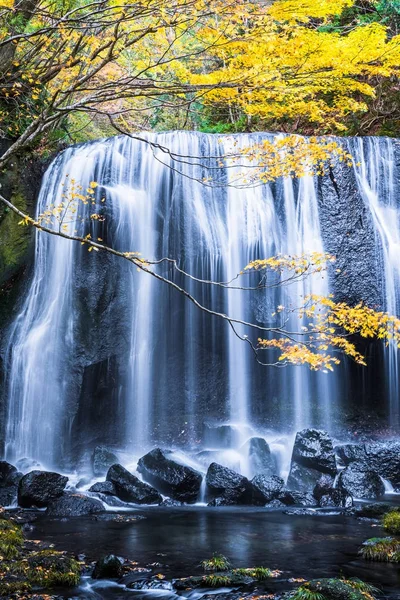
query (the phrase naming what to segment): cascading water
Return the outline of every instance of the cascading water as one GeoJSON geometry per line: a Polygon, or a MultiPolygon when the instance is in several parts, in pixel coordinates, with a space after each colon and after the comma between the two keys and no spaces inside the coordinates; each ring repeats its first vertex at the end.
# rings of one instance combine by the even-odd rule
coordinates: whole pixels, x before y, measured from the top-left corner
{"type": "MultiPolygon", "coordinates": [[[[330,428],[330,412],[338,403],[337,375],[314,374],[303,368],[278,369],[259,366],[245,343],[236,337],[227,323],[202,312],[178,293],[123,260],[92,251],[73,242],[37,233],[33,279],[19,314],[10,330],[6,359],[8,366],[7,458],[29,456],[48,466],[71,465],[98,443],[108,443],[136,457],[158,443],[197,451],[202,449],[203,422],[210,420],[235,423],[238,434],[234,445],[239,448],[248,436],[250,427],[275,440],[281,450],[279,435],[307,426],[330,428]]],[[[76,180],[86,189],[91,181],[97,182],[96,205],[82,206],[67,227],[69,232],[91,233],[118,250],[136,252],[149,259],[175,258],[182,269],[202,280],[225,282],[236,276],[250,260],[281,254],[299,254],[323,251],[317,182],[309,176],[296,183],[289,179],[270,185],[236,187],[239,166],[217,168],[220,158],[239,145],[246,147],[266,135],[218,136],[181,132],[147,136],[149,140],[168,148],[182,159],[173,161],[169,154],[136,139],[121,137],[68,149],[54,161],[43,180],[37,214],[61,202],[64,181],[76,180]],[[204,185],[204,179],[217,173],[224,185],[204,185]],[[104,220],[90,222],[93,211],[104,213],[104,220]]],[[[183,275],[164,262],[152,268],[188,290],[203,305],[246,321],[269,325],[277,323],[276,306],[297,306],[307,293],[328,294],[328,280],[318,275],[282,289],[252,292],[200,283],[183,275]]],[[[357,175],[359,185],[375,189],[371,176],[357,175]]],[[[252,334],[238,325],[238,334],[252,334]]],[[[238,287],[248,285],[248,280],[239,279],[238,287]]],[[[242,463],[242,471],[249,473],[249,466],[242,463]]],[[[387,271],[387,281],[395,277],[387,271]]]]}
{"type": "MultiPolygon", "coordinates": [[[[377,260],[382,261],[382,265],[384,274],[383,307],[389,314],[398,315],[400,308],[400,212],[398,199],[399,187],[396,178],[396,168],[394,150],[395,140],[389,139],[375,138],[359,139],[353,140],[350,144],[350,151],[354,157],[356,180],[361,195],[372,216],[375,230],[377,253],[377,260]]],[[[395,344],[390,344],[386,349],[386,363],[390,417],[390,423],[394,429],[400,425],[399,376],[399,357],[397,348],[395,344]]]]}

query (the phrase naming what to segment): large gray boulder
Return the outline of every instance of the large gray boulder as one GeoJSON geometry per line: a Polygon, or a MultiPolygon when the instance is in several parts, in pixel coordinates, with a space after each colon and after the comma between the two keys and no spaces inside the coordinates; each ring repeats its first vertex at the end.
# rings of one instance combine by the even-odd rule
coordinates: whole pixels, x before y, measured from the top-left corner
{"type": "Polygon", "coordinates": [[[22,507],[27,508],[35,506],[40,508],[48,505],[50,501],[54,500],[62,495],[68,481],[68,477],[59,474],[54,472],[40,471],[32,471],[21,478],[18,488],[18,504],[22,507]]]}
{"type": "Polygon", "coordinates": [[[139,459],[137,469],[146,481],[157,488],[162,493],[180,502],[195,503],[199,495],[202,479],[201,473],[186,465],[181,464],[175,460],[171,451],[157,448],[139,459]]]}
{"type": "Polygon", "coordinates": [[[287,486],[289,489],[297,491],[312,491],[323,473],[334,477],[337,472],[335,456],[332,441],[328,434],[324,431],[313,429],[304,429],[296,434],[287,486]]]}
{"type": "Polygon", "coordinates": [[[234,471],[216,463],[212,463],[209,467],[206,476],[207,492],[215,498],[210,505],[239,505],[247,504],[251,505],[253,502],[253,487],[248,479],[240,474],[234,471]],[[216,504],[216,499],[218,499],[216,504]]]}
{"type": "Polygon", "coordinates": [[[250,481],[254,489],[253,495],[255,502],[260,499],[260,504],[265,504],[269,503],[275,499],[277,499],[284,488],[284,480],[275,475],[270,476],[261,474],[256,476],[250,481]]]}
{"type": "Polygon", "coordinates": [[[396,490],[400,490],[400,442],[396,441],[389,441],[385,442],[380,442],[357,444],[346,444],[336,447],[337,454],[343,464],[347,466],[355,462],[362,464],[367,468],[376,472],[382,477],[390,482],[396,490]]]}
{"type": "Polygon", "coordinates": [[[64,493],[62,496],[49,502],[46,512],[46,515],[50,517],[57,518],[76,517],[100,513],[104,511],[104,507],[100,501],[78,493],[64,493]]]}
{"type": "Polygon", "coordinates": [[[370,469],[363,463],[354,462],[339,474],[337,488],[347,490],[354,498],[363,499],[375,499],[383,497],[385,492],[385,487],[378,473],[374,470],[370,469]]]}
{"type": "Polygon", "coordinates": [[[115,489],[117,497],[126,502],[130,502],[138,504],[159,504],[162,500],[161,495],[151,486],[143,482],[137,477],[124,468],[122,465],[117,464],[110,467],[107,474],[107,482],[112,483],[115,489]]]}

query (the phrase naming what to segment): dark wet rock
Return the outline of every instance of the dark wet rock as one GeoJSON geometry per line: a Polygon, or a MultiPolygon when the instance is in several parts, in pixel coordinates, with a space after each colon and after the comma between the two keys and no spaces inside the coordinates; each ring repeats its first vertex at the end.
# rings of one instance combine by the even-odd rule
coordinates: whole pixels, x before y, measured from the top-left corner
{"type": "Polygon", "coordinates": [[[385,503],[381,503],[377,502],[377,503],[362,504],[356,507],[354,512],[356,516],[362,518],[375,519],[379,519],[385,514],[390,511],[396,510],[400,510],[400,508],[395,507],[392,505],[385,503]]]}
{"type": "Polygon", "coordinates": [[[178,462],[174,459],[171,451],[156,448],[141,458],[138,463],[138,470],[146,481],[157,488],[160,492],[178,501],[189,503],[193,503],[197,500],[200,490],[202,479],[201,473],[189,467],[178,462]]]}
{"type": "Polygon", "coordinates": [[[275,499],[264,506],[267,508],[285,508],[286,506],[281,500],[275,499]]]}
{"type": "Polygon", "coordinates": [[[49,502],[61,496],[68,481],[68,477],[66,477],[54,472],[40,471],[32,471],[21,478],[18,488],[18,503],[21,507],[28,508],[33,506],[42,507],[48,506],[49,502]]]}
{"type": "Polygon", "coordinates": [[[112,554],[110,554],[100,559],[96,564],[92,574],[93,579],[119,579],[123,574],[123,566],[124,560],[112,554]]]}
{"type": "Polygon", "coordinates": [[[160,506],[173,507],[183,506],[182,505],[182,503],[174,499],[170,498],[165,498],[160,504],[160,506]]]}
{"type": "Polygon", "coordinates": [[[161,495],[150,485],[142,481],[119,464],[111,466],[107,474],[107,481],[112,483],[116,489],[116,494],[121,500],[138,504],[159,504],[162,500],[161,495]]]}
{"type": "Polygon", "coordinates": [[[348,491],[354,498],[364,498],[373,499],[382,497],[385,492],[385,487],[380,477],[377,472],[371,469],[368,469],[365,463],[358,463],[353,463],[340,473],[338,480],[337,487],[348,491]]]}
{"type": "Polygon", "coordinates": [[[104,511],[104,507],[100,501],[82,494],[72,493],[64,493],[62,496],[50,502],[45,513],[50,517],[58,518],[73,517],[96,514],[104,511]]]}
{"type": "Polygon", "coordinates": [[[259,500],[262,505],[270,502],[275,499],[277,499],[284,487],[284,480],[275,475],[269,476],[260,474],[255,476],[251,481],[251,483],[254,489],[253,496],[255,503],[259,500]]]}
{"type": "Polygon", "coordinates": [[[312,491],[322,474],[327,474],[332,476],[336,476],[337,470],[335,456],[331,439],[326,432],[313,429],[307,429],[297,432],[294,445],[289,476],[287,483],[288,488],[299,491],[312,491]]]}
{"type": "Polygon", "coordinates": [[[291,506],[298,505],[296,506],[314,507],[318,505],[314,497],[311,493],[295,491],[296,490],[282,490],[277,499],[287,506],[291,506]]]}
{"type": "Polygon", "coordinates": [[[40,463],[37,461],[33,459],[27,458],[21,458],[16,462],[16,466],[18,470],[23,472],[24,473],[28,472],[28,471],[33,469],[37,469],[40,467],[40,463]]]}
{"type": "Polygon", "coordinates": [[[225,503],[221,504],[209,503],[213,506],[222,505],[245,504],[252,504],[253,500],[253,487],[247,478],[234,471],[216,463],[212,463],[209,468],[206,475],[206,482],[208,491],[217,499],[225,499],[225,503]]]}
{"type": "Polygon", "coordinates": [[[314,488],[313,493],[314,498],[316,499],[319,507],[332,507],[349,508],[353,506],[353,499],[351,494],[346,489],[340,488],[334,488],[334,478],[328,475],[322,475],[314,488]]]}
{"type": "Polygon", "coordinates": [[[106,495],[116,496],[117,494],[116,488],[112,482],[110,481],[106,481],[104,482],[100,482],[96,483],[89,488],[89,492],[105,494],[106,495]]]}
{"type": "Polygon", "coordinates": [[[234,506],[238,505],[238,501],[236,495],[228,493],[225,494],[225,495],[214,498],[208,503],[208,506],[212,507],[229,506],[234,506]]]}
{"type": "Polygon", "coordinates": [[[17,502],[17,496],[18,490],[17,486],[12,486],[8,487],[0,487],[0,507],[7,507],[13,505],[17,502]]]}
{"type": "Polygon", "coordinates": [[[245,431],[241,430],[241,431],[236,427],[232,425],[214,425],[205,423],[203,426],[203,446],[213,449],[231,449],[239,446],[241,434],[242,436],[244,432],[249,438],[252,434],[251,427],[247,427],[245,431]]]}
{"type": "Polygon", "coordinates": [[[0,461],[0,487],[17,486],[19,482],[22,477],[22,473],[19,473],[16,467],[5,461],[0,461]]]}
{"type": "Polygon", "coordinates": [[[389,441],[387,442],[381,442],[358,444],[347,444],[336,447],[336,451],[340,459],[345,465],[349,465],[355,462],[362,464],[367,468],[376,472],[385,479],[389,480],[396,490],[400,490],[400,442],[396,441],[389,441]]]}
{"type": "Polygon", "coordinates": [[[345,489],[339,488],[331,488],[330,490],[326,490],[318,499],[318,507],[328,507],[351,508],[353,505],[353,498],[351,494],[345,489]]]}
{"type": "Polygon", "coordinates": [[[252,437],[241,447],[240,452],[243,455],[247,455],[249,459],[249,463],[251,472],[256,474],[273,475],[277,474],[277,466],[275,458],[271,452],[269,445],[264,438],[258,437],[252,437]]]}
{"type": "Polygon", "coordinates": [[[103,446],[96,446],[93,452],[91,459],[93,472],[96,477],[100,477],[106,474],[109,468],[113,465],[119,463],[119,458],[112,452],[107,448],[103,446]]]}
{"type": "Polygon", "coordinates": [[[320,498],[331,490],[334,486],[334,477],[327,475],[322,475],[317,482],[313,490],[313,495],[318,502],[320,498]]]}

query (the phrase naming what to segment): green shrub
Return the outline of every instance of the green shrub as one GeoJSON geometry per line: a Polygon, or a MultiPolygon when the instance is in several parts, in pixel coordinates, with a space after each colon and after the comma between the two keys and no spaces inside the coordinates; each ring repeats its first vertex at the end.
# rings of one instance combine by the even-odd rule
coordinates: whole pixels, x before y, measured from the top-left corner
{"type": "Polygon", "coordinates": [[[383,519],[383,523],[384,529],[390,533],[395,534],[400,534],[400,512],[395,511],[391,511],[385,515],[384,515],[383,519]]]}
{"type": "Polygon", "coordinates": [[[3,519],[0,519],[0,555],[5,559],[12,559],[17,557],[24,543],[24,540],[21,527],[11,521],[3,519]]]}
{"type": "Polygon", "coordinates": [[[397,563],[400,562],[400,541],[390,537],[384,538],[371,538],[365,542],[359,552],[364,559],[385,562],[393,562],[397,563]]]}
{"type": "Polygon", "coordinates": [[[205,571],[226,571],[230,569],[231,565],[228,559],[224,555],[220,554],[214,554],[212,558],[208,559],[202,561],[201,565],[205,571]]]}

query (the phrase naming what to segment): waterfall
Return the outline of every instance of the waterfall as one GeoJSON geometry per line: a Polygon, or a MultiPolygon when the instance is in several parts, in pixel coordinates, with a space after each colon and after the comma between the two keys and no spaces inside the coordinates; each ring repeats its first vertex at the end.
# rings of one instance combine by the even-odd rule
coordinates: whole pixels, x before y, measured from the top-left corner
{"type": "MultiPolygon", "coordinates": [[[[309,425],[331,429],[331,414],[338,401],[338,374],[313,373],[302,367],[279,368],[259,366],[246,343],[237,338],[227,323],[200,311],[180,294],[121,259],[92,251],[74,242],[36,232],[34,273],[19,313],[10,329],[6,354],[8,402],[6,442],[7,458],[32,457],[49,467],[72,463],[98,443],[107,443],[136,457],[157,444],[201,450],[203,422],[234,423],[239,433],[237,446],[246,441],[250,431],[288,433],[309,425]]],[[[123,136],[70,148],[57,156],[44,177],[37,209],[38,215],[60,203],[65,181],[76,180],[85,190],[91,181],[97,182],[95,204],[82,205],[67,226],[69,232],[90,233],[121,251],[140,252],[143,258],[157,260],[166,257],[176,259],[180,268],[202,280],[225,282],[235,277],[250,260],[277,255],[328,251],[323,242],[318,182],[310,177],[242,188],[236,185],[241,166],[219,161],[235,147],[247,147],[268,134],[225,136],[177,132],[147,135],[148,140],[168,148],[181,159],[175,160],[161,149],[132,138],[123,136]],[[218,172],[216,185],[206,185],[203,179],[218,172]],[[92,221],[89,214],[100,210],[105,220],[92,221]]],[[[307,293],[329,294],[328,278],[318,274],[288,287],[253,292],[200,283],[179,273],[165,261],[152,269],[187,289],[203,305],[242,320],[268,325],[277,323],[276,306],[298,306],[307,293]]],[[[385,203],[377,196],[378,182],[372,171],[378,153],[372,147],[364,159],[365,143],[359,140],[356,150],[365,171],[359,169],[356,176],[384,247],[387,308],[396,312],[399,268],[394,258],[400,231],[394,227],[394,198],[385,195],[385,203]]],[[[388,172],[381,176],[389,188],[390,154],[386,154],[388,172]]],[[[251,286],[251,275],[238,280],[238,286],[251,286]]],[[[238,324],[237,334],[258,337],[238,324]]]]}
{"type": "MultiPolygon", "coordinates": [[[[360,193],[372,217],[375,231],[377,254],[377,260],[381,262],[384,275],[382,293],[384,310],[393,315],[399,315],[400,307],[400,233],[399,184],[396,178],[396,169],[394,149],[395,140],[387,138],[369,138],[365,139],[357,138],[350,143],[350,151],[354,157],[356,180],[360,193]]],[[[400,425],[399,378],[399,357],[396,345],[394,343],[385,348],[386,358],[385,363],[387,374],[390,423],[395,429],[400,425]]]]}

